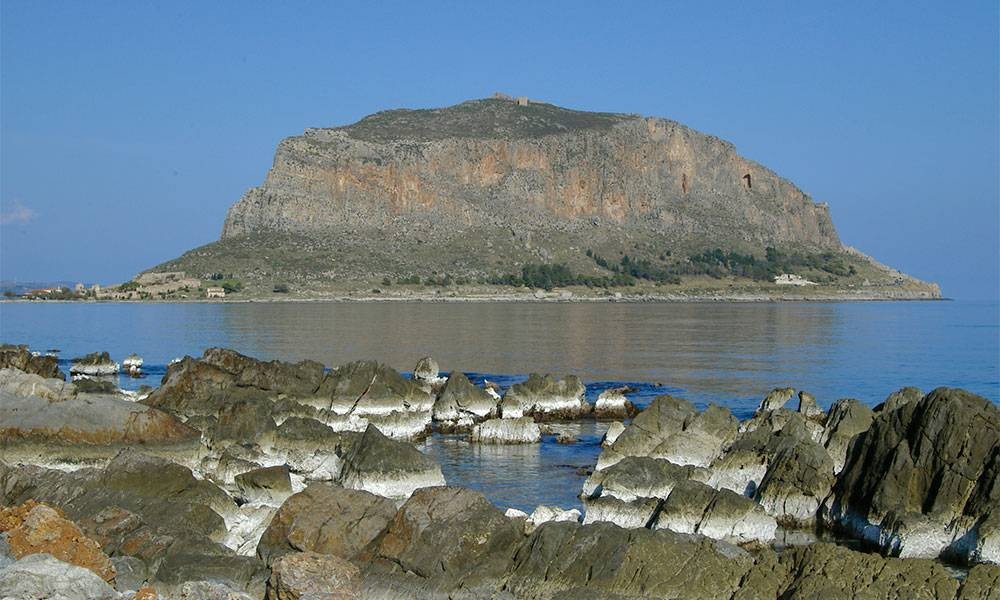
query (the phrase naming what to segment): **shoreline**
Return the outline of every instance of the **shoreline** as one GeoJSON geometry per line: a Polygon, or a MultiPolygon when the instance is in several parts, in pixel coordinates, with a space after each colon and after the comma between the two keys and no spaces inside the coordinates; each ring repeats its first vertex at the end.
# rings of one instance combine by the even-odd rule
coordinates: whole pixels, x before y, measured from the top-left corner
{"type": "Polygon", "coordinates": [[[77,304],[239,304],[262,303],[313,303],[317,302],[334,303],[497,303],[568,304],[601,303],[646,304],[723,303],[746,304],[773,303],[829,303],[852,302],[952,302],[953,298],[927,296],[919,293],[892,295],[884,294],[846,295],[834,294],[800,295],[758,295],[750,294],[728,295],[639,295],[606,296],[538,297],[533,294],[457,295],[415,295],[401,296],[369,295],[359,296],[335,294],[312,297],[271,297],[164,299],[132,300],[107,299],[47,300],[0,299],[0,304],[77,304]]]}

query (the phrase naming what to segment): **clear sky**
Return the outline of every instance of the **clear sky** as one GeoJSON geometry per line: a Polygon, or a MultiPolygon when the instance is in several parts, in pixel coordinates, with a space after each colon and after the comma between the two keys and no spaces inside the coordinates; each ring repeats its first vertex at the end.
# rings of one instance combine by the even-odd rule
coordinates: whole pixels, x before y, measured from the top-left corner
{"type": "Polygon", "coordinates": [[[579,109],[639,113],[671,118],[733,142],[740,152],[789,178],[818,201],[828,201],[843,241],[909,273],[939,282],[950,297],[998,299],[1000,262],[1000,10],[996,1],[837,3],[825,2],[364,2],[70,2],[2,0],[0,12],[0,279],[116,282],[218,237],[226,210],[245,190],[262,182],[279,140],[309,127],[346,124],[386,108],[445,106],[501,90],[579,109]]]}

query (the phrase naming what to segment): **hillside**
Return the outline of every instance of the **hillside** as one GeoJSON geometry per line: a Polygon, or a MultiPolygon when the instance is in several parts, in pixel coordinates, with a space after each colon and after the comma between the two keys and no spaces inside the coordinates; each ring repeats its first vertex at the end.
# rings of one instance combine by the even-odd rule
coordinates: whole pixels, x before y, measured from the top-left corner
{"type": "Polygon", "coordinates": [[[405,281],[443,287],[453,284],[575,286],[597,288],[682,286],[693,280],[705,280],[707,287],[741,285],[772,287],[773,276],[787,272],[804,276],[826,288],[885,288],[892,295],[935,296],[936,289],[843,249],[825,203],[817,203],[793,184],[763,166],[738,155],[732,144],[668,120],[627,114],[585,112],[497,96],[440,109],[383,111],[344,127],[311,129],[281,142],[263,185],[249,190],[228,212],[220,240],[150,270],[183,271],[198,277],[223,274],[261,291],[279,281],[299,290],[362,288],[405,281]]]}

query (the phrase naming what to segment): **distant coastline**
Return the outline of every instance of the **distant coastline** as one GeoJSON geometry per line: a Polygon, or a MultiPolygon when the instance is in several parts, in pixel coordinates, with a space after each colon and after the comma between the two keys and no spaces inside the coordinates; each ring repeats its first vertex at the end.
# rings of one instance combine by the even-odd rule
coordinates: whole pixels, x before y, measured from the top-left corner
{"type": "Polygon", "coordinates": [[[222,304],[327,302],[336,303],[583,303],[595,303],[608,302],[635,304],[648,303],[771,303],[792,302],[876,302],[899,301],[951,301],[951,298],[930,295],[924,292],[873,293],[869,292],[849,293],[777,294],[631,294],[599,296],[574,295],[566,298],[553,291],[543,297],[539,297],[532,293],[514,294],[422,294],[402,295],[368,294],[293,295],[211,298],[136,299],[132,300],[111,299],[47,300],[9,299],[0,298],[0,303],[14,304],[78,303],[109,304],[222,304]]]}

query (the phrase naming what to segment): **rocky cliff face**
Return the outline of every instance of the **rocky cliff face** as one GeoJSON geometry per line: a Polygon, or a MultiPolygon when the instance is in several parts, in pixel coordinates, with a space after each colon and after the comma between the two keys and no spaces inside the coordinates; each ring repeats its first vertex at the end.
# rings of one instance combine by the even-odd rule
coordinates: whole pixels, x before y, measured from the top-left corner
{"type": "Polygon", "coordinates": [[[375,231],[393,238],[415,228],[429,232],[505,228],[518,237],[553,230],[568,232],[583,244],[597,229],[642,230],[671,244],[732,247],[794,246],[830,251],[842,247],[825,204],[818,204],[790,182],[738,154],[732,144],[668,120],[621,114],[577,112],[542,103],[521,104],[507,99],[485,99],[436,110],[397,110],[377,113],[347,127],[308,130],[302,135],[282,140],[264,184],[247,192],[229,211],[222,233],[223,239],[263,233],[313,234],[334,231],[375,231]]]}

